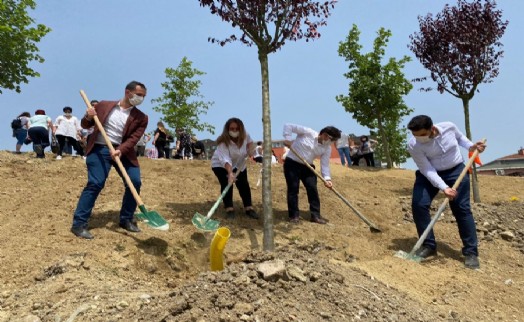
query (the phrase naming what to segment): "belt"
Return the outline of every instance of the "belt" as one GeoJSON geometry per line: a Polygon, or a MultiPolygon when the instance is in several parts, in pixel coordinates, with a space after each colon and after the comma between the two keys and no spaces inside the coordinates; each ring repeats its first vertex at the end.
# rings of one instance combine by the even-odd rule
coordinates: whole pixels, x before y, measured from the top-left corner
{"type": "MultiPolygon", "coordinates": [[[[104,144],[95,143],[95,146],[99,146],[108,147],[106,146],[108,145],[104,144]]],[[[112,143],[113,148],[116,149],[119,147],[119,144],[116,144],[112,143]]]]}

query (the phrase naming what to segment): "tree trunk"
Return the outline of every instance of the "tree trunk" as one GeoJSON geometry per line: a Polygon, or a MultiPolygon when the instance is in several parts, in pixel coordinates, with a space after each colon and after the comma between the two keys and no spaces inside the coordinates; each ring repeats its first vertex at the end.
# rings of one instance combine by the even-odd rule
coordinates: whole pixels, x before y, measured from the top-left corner
{"type": "MultiPolygon", "coordinates": [[[[476,204],[481,202],[480,194],[477,177],[476,167],[475,163],[473,163],[472,168],[471,183],[473,194],[473,200],[476,204]]],[[[469,103],[470,99],[468,98],[462,98],[463,105],[465,118],[465,123],[466,135],[468,139],[472,140],[472,138],[469,119],[469,103]]]]}
{"type": "MultiPolygon", "coordinates": [[[[380,114],[381,113],[378,113],[377,118],[378,128],[380,135],[382,143],[383,149],[386,159],[387,167],[388,169],[392,169],[393,166],[392,161],[391,154],[389,148],[389,143],[387,139],[387,134],[385,129],[382,123],[382,118],[380,114]]],[[[381,160],[378,161],[381,162],[381,160]]]]}
{"type": "Polygon", "coordinates": [[[259,49],[259,59],[261,67],[262,89],[262,110],[263,132],[263,161],[262,184],[263,218],[264,218],[263,237],[263,250],[270,252],[274,251],[274,241],[273,218],[272,205],[271,182],[271,163],[272,149],[270,108],[269,87],[268,53],[259,49]]]}

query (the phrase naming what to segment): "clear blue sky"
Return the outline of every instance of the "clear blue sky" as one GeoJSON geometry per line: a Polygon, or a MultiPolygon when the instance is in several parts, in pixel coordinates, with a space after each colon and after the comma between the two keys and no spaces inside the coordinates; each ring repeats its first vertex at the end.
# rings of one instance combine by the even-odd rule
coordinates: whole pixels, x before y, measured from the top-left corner
{"type": "MultiPolygon", "coordinates": [[[[6,90],[0,97],[0,115],[5,124],[0,129],[0,150],[14,150],[15,139],[11,137],[10,122],[19,113],[43,108],[54,119],[61,114],[63,106],[72,106],[74,115],[81,116],[85,108],[78,91],[83,88],[90,99],[121,99],[125,84],[131,80],[142,81],[148,88],[148,96],[140,108],[150,116],[149,130],[153,130],[161,115],[152,110],[151,100],[163,94],[160,83],[165,81],[165,67],[176,68],[184,56],[193,61],[194,67],[207,73],[201,79],[203,83],[201,90],[206,99],[216,102],[202,120],[215,125],[217,134],[197,133],[200,138],[215,138],[226,120],[233,116],[241,118],[254,139],[262,139],[260,68],[255,48],[236,43],[221,47],[207,42],[208,37],[224,38],[237,31],[200,6],[198,0],[155,0],[151,1],[123,0],[101,0],[79,1],[47,0],[37,2],[37,9],[30,14],[39,22],[53,29],[39,44],[40,54],[47,60],[42,64],[32,64],[41,76],[23,85],[21,94],[6,90]]],[[[343,77],[348,65],[337,53],[339,42],[344,41],[352,25],[356,24],[361,32],[361,42],[366,52],[370,50],[378,29],[383,26],[393,32],[385,57],[413,56],[407,47],[410,35],[418,30],[417,16],[440,12],[448,1],[392,0],[340,0],[328,20],[328,25],[319,29],[323,37],[313,42],[289,42],[278,52],[269,56],[272,139],[281,139],[283,123],[290,122],[306,125],[318,130],[327,125],[334,125],[348,133],[362,134],[369,133],[368,129],[359,126],[335,99],[337,94],[347,94],[348,80],[343,77]]],[[[474,139],[488,138],[488,148],[481,158],[485,162],[516,152],[523,144],[524,96],[521,81],[524,70],[522,61],[524,24],[524,0],[498,0],[498,7],[510,23],[503,39],[505,54],[501,61],[500,74],[491,84],[483,84],[471,102],[471,126],[474,139]]],[[[464,131],[464,116],[461,101],[448,94],[418,92],[416,87],[404,100],[418,114],[429,114],[435,122],[453,121],[464,131]]],[[[406,78],[411,79],[429,74],[414,58],[405,69],[406,78]]],[[[412,168],[411,160],[405,166],[412,168]]]]}

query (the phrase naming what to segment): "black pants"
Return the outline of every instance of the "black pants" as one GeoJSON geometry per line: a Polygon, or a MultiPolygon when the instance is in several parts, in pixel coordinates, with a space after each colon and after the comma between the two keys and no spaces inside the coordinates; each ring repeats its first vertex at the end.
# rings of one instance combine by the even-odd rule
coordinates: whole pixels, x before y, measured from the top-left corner
{"type": "Polygon", "coordinates": [[[68,137],[61,135],[56,134],[56,138],[59,144],[59,150],[57,154],[58,156],[62,156],[63,151],[65,146],[66,139],[70,146],[72,146],[76,152],[78,156],[83,156],[84,154],[83,148],[82,148],[77,140],[71,137],[68,137]]]}
{"type": "Polygon", "coordinates": [[[320,201],[317,188],[317,179],[316,174],[305,165],[286,157],[284,164],[284,171],[287,187],[287,194],[288,212],[289,218],[298,218],[299,216],[298,200],[299,186],[301,180],[306,189],[308,200],[310,207],[311,217],[320,217],[320,201]]]}
{"type": "MultiPolygon", "coordinates": [[[[243,203],[244,208],[252,206],[252,201],[250,188],[247,175],[247,168],[241,172],[237,175],[235,184],[238,190],[243,203]]],[[[221,194],[228,185],[228,174],[226,169],[221,167],[213,167],[212,169],[214,173],[218,179],[220,183],[221,189],[221,194]]],[[[227,208],[233,208],[233,189],[230,188],[223,199],[224,207],[227,208]]]]}
{"type": "Polygon", "coordinates": [[[157,141],[155,145],[156,148],[158,153],[158,159],[165,158],[165,142],[161,142],[157,141]]]}
{"type": "Polygon", "coordinates": [[[362,155],[362,158],[364,158],[368,167],[375,167],[374,156],[374,152],[370,152],[362,155]]]}

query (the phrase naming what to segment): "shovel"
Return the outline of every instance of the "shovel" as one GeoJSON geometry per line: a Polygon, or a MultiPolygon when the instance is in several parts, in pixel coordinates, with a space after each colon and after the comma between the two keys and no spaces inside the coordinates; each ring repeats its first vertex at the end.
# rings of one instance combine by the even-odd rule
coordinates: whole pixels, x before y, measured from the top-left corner
{"type": "MultiPolygon", "coordinates": [[[[147,210],[143,202],[135,188],[122,163],[119,157],[118,156],[114,157],[115,164],[117,164],[122,175],[133,196],[137,202],[139,208],[141,213],[134,214],[138,219],[142,221],[152,228],[155,229],[166,231],[169,229],[169,225],[165,219],[161,215],[155,211],[147,211],[147,210]]],[[[95,114],[94,120],[107,145],[110,150],[112,154],[115,150],[104,129],[101,123],[95,114]]],[[[83,90],[80,90],[80,94],[82,97],[86,105],[89,109],[93,108],[90,103],[86,95],[83,90]]]]}
{"type": "MultiPolygon", "coordinates": [[[[424,258],[420,257],[415,254],[425,240],[435,224],[438,220],[449,202],[449,198],[445,198],[445,199],[442,203],[438,209],[436,214],[432,219],[427,227],[420,237],[415,245],[412,250],[408,253],[401,250],[396,253],[395,256],[401,258],[418,262],[421,262],[424,258]]],[[[469,159],[466,165],[453,185],[451,189],[457,189],[466,174],[473,163],[475,159],[479,153],[477,149],[469,159]]],[[[481,142],[485,143],[487,139],[482,139],[481,142]]]]}
{"type": "MultiPolygon", "coordinates": [[[[352,206],[350,202],[339,193],[334,187],[328,188],[333,191],[341,200],[353,210],[355,214],[369,226],[371,232],[376,233],[381,232],[380,228],[379,228],[369,220],[361,213],[354,207],[352,206]]],[[[306,160],[291,147],[288,148],[319,178],[325,183],[327,182],[306,160]]]]}
{"type": "MultiPolygon", "coordinates": [[[[227,193],[231,187],[233,183],[229,183],[223,191],[219,198],[217,200],[212,207],[208,212],[206,216],[204,216],[200,213],[196,212],[192,219],[193,225],[198,229],[205,231],[214,231],[219,228],[220,222],[217,220],[210,219],[227,193]]],[[[237,171],[234,175],[235,179],[240,170],[240,167],[237,167],[237,171]]]]}

